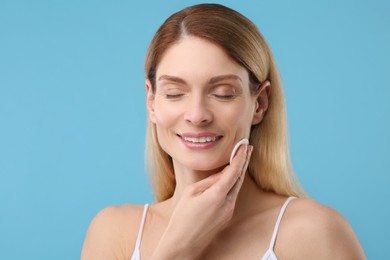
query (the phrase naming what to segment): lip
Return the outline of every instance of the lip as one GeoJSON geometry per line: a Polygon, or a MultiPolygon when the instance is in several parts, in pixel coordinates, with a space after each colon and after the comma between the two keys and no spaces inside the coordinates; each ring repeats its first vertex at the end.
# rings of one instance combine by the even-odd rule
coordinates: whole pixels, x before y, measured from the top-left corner
{"type": "Polygon", "coordinates": [[[201,133],[185,133],[177,134],[181,137],[183,137],[198,138],[203,137],[221,137],[223,136],[216,133],[208,132],[203,132],[201,133]]]}
{"type": "Polygon", "coordinates": [[[200,133],[187,133],[177,134],[183,144],[188,148],[192,150],[205,150],[210,149],[216,146],[223,136],[215,133],[209,132],[204,132],[200,133]],[[216,137],[215,141],[206,142],[202,143],[195,143],[188,141],[185,140],[184,137],[195,138],[208,137],[212,137],[212,138],[216,137]]]}

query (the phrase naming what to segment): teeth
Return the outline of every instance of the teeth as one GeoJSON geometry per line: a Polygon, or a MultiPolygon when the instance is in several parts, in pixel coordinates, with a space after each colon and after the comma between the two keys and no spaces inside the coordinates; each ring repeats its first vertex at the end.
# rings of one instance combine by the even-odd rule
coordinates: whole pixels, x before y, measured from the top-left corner
{"type": "Polygon", "coordinates": [[[195,143],[202,143],[216,141],[217,137],[202,137],[198,138],[188,137],[183,137],[185,141],[187,141],[195,143]]]}

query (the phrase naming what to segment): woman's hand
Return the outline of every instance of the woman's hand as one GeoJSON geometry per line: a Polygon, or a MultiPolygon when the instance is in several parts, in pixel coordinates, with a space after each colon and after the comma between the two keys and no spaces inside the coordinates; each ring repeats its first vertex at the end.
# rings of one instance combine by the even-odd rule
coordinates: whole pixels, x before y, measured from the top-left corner
{"type": "Polygon", "coordinates": [[[238,194],[243,182],[253,148],[251,145],[241,145],[237,154],[230,165],[226,166],[222,171],[187,187],[184,191],[180,200],[174,210],[168,225],[153,255],[152,259],[193,259],[200,255],[203,251],[210,243],[215,236],[232,218],[235,205],[238,194]]]}

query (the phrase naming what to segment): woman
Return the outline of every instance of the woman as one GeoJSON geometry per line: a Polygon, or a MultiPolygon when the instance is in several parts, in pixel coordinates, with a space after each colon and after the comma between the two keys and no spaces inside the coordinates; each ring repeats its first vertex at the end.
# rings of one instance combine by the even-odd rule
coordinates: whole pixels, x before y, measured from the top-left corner
{"type": "Polygon", "coordinates": [[[151,205],[125,205],[103,209],[92,221],[83,248],[82,259],[292,259],[365,259],[364,253],[351,227],[343,217],[333,210],[307,198],[296,180],[290,164],[284,99],[278,72],[269,47],[254,24],[237,12],[218,4],[203,4],[187,8],[170,16],[158,30],[149,47],[146,59],[146,86],[149,121],[147,137],[148,159],[157,202],[151,205]],[[249,139],[249,145],[242,144],[230,164],[229,159],[234,146],[243,138],[249,139]]]}

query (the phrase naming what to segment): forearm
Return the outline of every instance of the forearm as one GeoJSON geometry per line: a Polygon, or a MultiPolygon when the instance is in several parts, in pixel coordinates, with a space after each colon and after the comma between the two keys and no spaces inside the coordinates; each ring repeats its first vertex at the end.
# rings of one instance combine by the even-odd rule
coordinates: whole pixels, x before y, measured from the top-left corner
{"type": "Polygon", "coordinates": [[[152,256],[150,259],[153,260],[192,260],[196,259],[196,258],[195,254],[194,254],[188,250],[180,249],[176,247],[173,245],[170,246],[166,245],[162,245],[157,247],[152,256]]]}
{"type": "Polygon", "coordinates": [[[163,236],[152,255],[151,260],[193,260],[197,259],[197,255],[198,255],[202,252],[194,253],[198,250],[191,249],[187,247],[182,243],[178,242],[176,242],[172,239],[168,239],[168,238],[163,236]]]}

